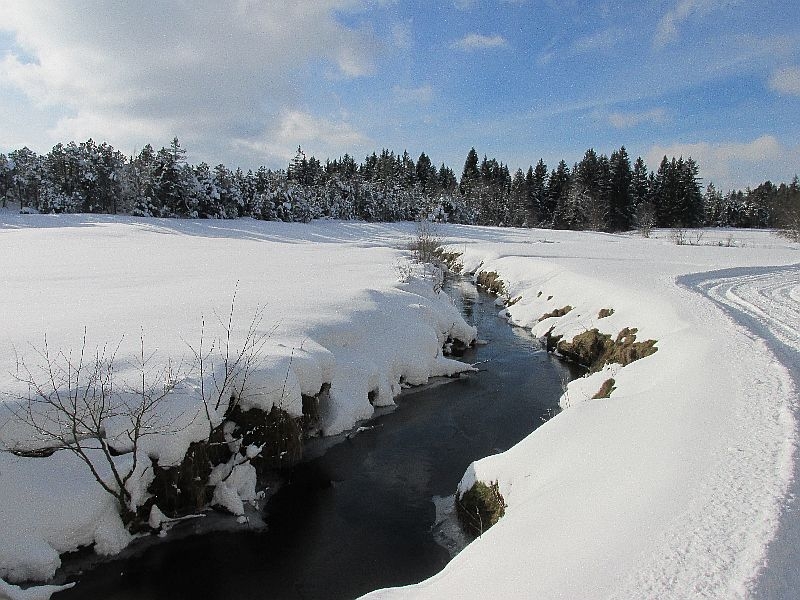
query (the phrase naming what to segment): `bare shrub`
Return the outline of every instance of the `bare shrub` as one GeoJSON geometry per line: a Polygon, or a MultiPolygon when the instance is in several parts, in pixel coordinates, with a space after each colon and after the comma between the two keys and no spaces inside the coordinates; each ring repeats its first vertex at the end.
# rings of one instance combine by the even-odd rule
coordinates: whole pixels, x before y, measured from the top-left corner
{"type": "Polygon", "coordinates": [[[681,246],[687,244],[687,237],[686,230],[681,227],[674,227],[671,232],[671,238],[673,242],[677,245],[681,246]]]}
{"type": "Polygon", "coordinates": [[[793,242],[800,242],[800,210],[795,210],[791,211],[787,211],[785,215],[783,215],[781,227],[778,230],[779,235],[793,242]]]}
{"type": "Polygon", "coordinates": [[[440,247],[442,243],[437,234],[435,224],[428,219],[420,217],[416,221],[416,232],[414,240],[409,244],[409,248],[415,261],[423,263],[432,263],[437,259],[436,252],[440,247]]]}
{"type": "MultiPolygon", "coordinates": [[[[38,363],[32,364],[18,356],[16,380],[27,388],[27,393],[12,395],[9,407],[15,419],[31,428],[37,439],[9,450],[15,453],[28,456],[43,456],[54,451],[67,450],[79,457],[102,488],[116,499],[124,522],[129,526],[136,524],[137,508],[126,485],[136,472],[142,459],[141,442],[147,436],[176,434],[203,418],[207,423],[208,439],[193,442],[180,466],[160,470],[153,459],[154,473],[168,483],[170,493],[185,496],[180,505],[195,506],[200,502],[186,502],[192,495],[203,500],[210,470],[219,463],[230,466],[224,481],[237,466],[256,458],[248,448],[247,431],[239,431],[239,440],[232,438],[224,428],[247,393],[253,373],[260,361],[266,341],[274,330],[261,331],[263,309],[257,310],[240,342],[233,340],[236,297],[234,293],[227,319],[220,319],[223,335],[209,342],[206,338],[204,319],[198,347],[189,346],[193,354],[193,362],[176,366],[169,359],[165,366],[154,362],[155,353],[146,354],[143,333],[137,359],[135,385],[115,376],[119,367],[118,349],[99,348],[93,353],[89,351],[85,331],[79,352],[51,351],[46,336],[42,347],[32,346],[38,363]],[[199,406],[189,414],[172,412],[165,403],[173,389],[188,377],[199,375],[199,406]],[[115,461],[114,457],[122,453],[130,454],[130,461],[115,461]]],[[[283,414],[274,417],[283,430],[283,414]]]]}
{"type": "MultiPolygon", "coordinates": [[[[137,386],[115,382],[115,363],[118,347],[111,351],[106,347],[99,348],[93,353],[88,352],[85,331],[81,347],[77,353],[51,350],[46,339],[41,347],[32,347],[39,362],[30,366],[23,357],[18,357],[16,379],[28,388],[28,394],[12,395],[10,409],[15,418],[32,428],[40,438],[40,445],[73,453],[84,462],[99,485],[117,500],[123,520],[128,524],[135,517],[135,507],[131,506],[131,495],[125,485],[137,469],[138,449],[145,436],[166,433],[174,429],[178,418],[168,419],[159,408],[184,374],[169,362],[163,367],[151,368],[152,354],[146,355],[143,334],[136,366],[139,373],[137,386]],[[112,419],[122,430],[133,460],[122,468],[113,458],[118,451],[108,439],[107,428],[112,419]],[[102,473],[108,469],[110,480],[102,473]]],[[[20,447],[10,450],[26,456],[28,450],[20,447]]],[[[116,438],[114,445],[121,444],[116,438]]]]}
{"type": "Polygon", "coordinates": [[[645,202],[638,206],[635,213],[635,220],[638,232],[645,238],[649,238],[652,230],[655,225],[655,210],[652,204],[645,202]]]}

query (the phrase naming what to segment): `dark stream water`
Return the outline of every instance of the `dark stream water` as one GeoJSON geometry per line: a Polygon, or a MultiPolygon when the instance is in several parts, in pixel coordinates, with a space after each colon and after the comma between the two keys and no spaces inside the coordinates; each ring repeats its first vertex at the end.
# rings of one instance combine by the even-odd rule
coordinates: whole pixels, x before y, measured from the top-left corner
{"type": "Polygon", "coordinates": [[[375,589],[418,582],[440,571],[451,558],[450,550],[462,542],[457,534],[448,533],[455,525],[452,516],[437,524],[437,506],[452,507],[451,496],[466,468],[474,460],[509,448],[539,426],[557,407],[564,367],[543,351],[526,331],[507,326],[490,297],[469,291],[462,295],[457,283],[448,292],[463,304],[464,313],[488,343],[469,350],[464,361],[481,363],[482,372],[409,391],[398,398],[398,409],[367,422],[372,428],[343,439],[320,456],[296,466],[289,481],[267,502],[264,530],[249,530],[233,522],[226,530],[194,535],[179,534],[176,529],[160,543],[146,544],[123,559],[104,562],[77,576],[78,583],[73,589],[54,595],[55,600],[100,599],[112,600],[153,599],[349,599],[375,589]]]}

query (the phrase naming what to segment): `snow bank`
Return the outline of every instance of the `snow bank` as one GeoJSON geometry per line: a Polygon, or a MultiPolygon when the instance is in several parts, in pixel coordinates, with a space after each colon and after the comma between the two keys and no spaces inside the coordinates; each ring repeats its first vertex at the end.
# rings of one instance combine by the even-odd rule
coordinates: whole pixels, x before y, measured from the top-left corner
{"type": "MultiPolygon", "coordinates": [[[[465,269],[496,271],[506,283],[508,296],[523,298],[505,311],[510,320],[541,335],[550,329],[567,339],[592,327],[615,336],[623,327],[638,327],[640,339],[656,339],[658,352],[623,368],[616,365],[570,384],[561,402],[566,409],[508,452],[477,461],[466,471],[459,490],[466,490],[476,481],[497,481],[508,505],[505,518],[457,556],[440,574],[416,586],[372,593],[371,598],[511,597],[564,598],[737,598],[746,596],[763,564],[766,546],[777,534],[778,518],[792,474],[796,429],[795,417],[796,383],[763,338],[770,325],[766,318],[759,337],[716,308],[707,298],[676,283],[676,278],[689,274],[738,266],[739,297],[757,298],[760,284],[744,276],[765,266],[796,263],[797,245],[784,244],[766,232],[733,232],[745,248],[675,246],[665,239],[583,233],[454,228],[448,231],[451,248],[462,252],[465,269]],[[609,376],[617,385],[610,399],[589,400],[609,376]],[[569,304],[573,309],[564,316],[539,321],[541,316],[569,304]],[[598,318],[602,308],[614,308],[613,316],[598,318]]],[[[798,334],[800,321],[790,299],[796,297],[798,266],[793,266],[792,285],[774,286],[787,309],[780,325],[798,334]]],[[[777,269],[775,277],[785,282],[788,271],[777,269]]]]}
{"type": "MultiPolygon", "coordinates": [[[[151,458],[163,467],[179,464],[191,442],[204,439],[223,418],[214,401],[237,391],[242,409],[278,407],[294,416],[302,415],[302,395],[313,395],[330,383],[329,401],[321,406],[323,432],[340,433],[373,414],[373,405],[390,405],[404,383],[421,384],[432,376],[453,374],[470,367],[443,357],[440,349],[449,337],[470,343],[476,336],[444,293],[435,292],[433,282],[417,272],[400,283],[395,265],[409,256],[404,249],[413,235],[413,225],[381,225],[328,222],[305,225],[253,221],[213,222],[145,219],[83,215],[4,215],[0,230],[0,300],[5,308],[0,315],[0,391],[0,444],[6,448],[41,447],[38,433],[21,425],[8,408],[28,389],[14,374],[20,357],[41,378],[43,341],[54,357],[62,352],[76,362],[85,338],[88,357],[104,346],[106,356],[114,355],[115,388],[122,397],[135,400],[144,374],[149,392],[163,389],[164,371],[169,366],[177,381],[159,405],[152,434],[142,438],[137,472],[127,485],[136,506],[144,503],[152,476],[151,458]],[[256,358],[227,381],[224,356],[234,357],[249,341],[257,340],[256,358]],[[207,357],[201,372],[197,356],[207,357]]],[[[83,462],[62,450],[47,458],[22,458],[0,451],[0,576],[9,581],[47,580],[60,564],[59,554],[89,544],[102,553],[117,553],[130,539],[118,517],[114,499],[100,488],[83,462]]],[[[238,515],[255,496],[255,470],[246,463],[228,465],[225,472],[215,473],[214,502],[238,515]]],[[[111,418],[105,424],[106,435],[117,449],[130,451],[125,418],[111,418]]],[[[119,457],[120,469],[130,462],[130,454],[119,457]]],[[[160,522],[159,511],[153,511],[153,522],[160,522]]]]}
{"type": "MultiPolygon", "coordinates": [[[[42,581],[48,579],[60,564],[59,554],[93,543],[99,554],[113,554],[120,551],[131,539],[120,520],[115,500],[98,486],[89,473],[86,465],[70,452],[57,452],[47,459],[19,457],[0,452],[0,552],[0,564],[3,577],[10,581],[42,581]]],[[[96,464],[102,466],[102,459],[95,453],[96,464]]]]}

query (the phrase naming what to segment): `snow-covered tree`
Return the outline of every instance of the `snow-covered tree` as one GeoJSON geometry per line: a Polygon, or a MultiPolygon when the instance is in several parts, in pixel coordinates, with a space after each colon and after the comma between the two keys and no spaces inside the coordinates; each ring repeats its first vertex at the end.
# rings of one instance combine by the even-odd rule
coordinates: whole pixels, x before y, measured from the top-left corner
{"type": "Polygon", "coordinates": [[[5,154],[0,153],[0,204],[4,209],[7,205],[8,197],[11,189],[12,171],[11,164],[8,158],[5,154]]]}

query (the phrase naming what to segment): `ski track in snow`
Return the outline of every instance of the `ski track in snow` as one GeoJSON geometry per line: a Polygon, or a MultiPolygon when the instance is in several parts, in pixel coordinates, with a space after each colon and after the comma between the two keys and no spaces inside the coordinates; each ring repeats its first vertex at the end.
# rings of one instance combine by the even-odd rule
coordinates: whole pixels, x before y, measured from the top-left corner
{"type": "Polygon", "coordinates": [[[796,266],[762,270],[748,274],[729,277],[711,278],[699,284],[698,289],[724,307],[756,335],[764,339],[776,357],[787,370],[794,388],[791,393],[795,431],[793,480],[781,515],[779,528],[768,548],[763,570],[750,586],[752,597],[781,599],[793,597],[800,588],[800,570],[796,550],[800,545],[800,508],[798,504],[799,488],[796,439],[798,418],[796,392],[800,383],[800,364],[797,359],[800,348],[800,267],[796,266]]]}
{"type": "Polygon", "coordinates": [[[793,459],[797,436],[796,413],[796,393],[798,378],[797,352],[800,347],[800,267],[761,269],[740,269],[684,276],[678,280],[680,284],[708,298],[723,309],[728,317],[703,309],[702,319],[712,323],[719,322],[720,332],[731,328],[730,318],[736,323],[735,337],[747,336],[750,343],[737,342],[719,350],[731,353],[729,377],[742,382],[737,387],[745,392],[738,398],[732,398],[730,406],[738,424],[730,439],[729,456],[722,456],[707,483],[707,490],[696,497],[702,501],[689,509],[680,522],[674,524],[663,553],[645,560],[638,575],[628,580],[615,596],[619,598],[641,597],[654,598],[743,598],[752,595],[765,573],[773,581],[769,589],[793,589],[784,582],[796,576],[797,558],[788,555],[789,564],[764,565],[765,543],[785,535],[779,524],[783,505],[793,476],[793,459]]]}

